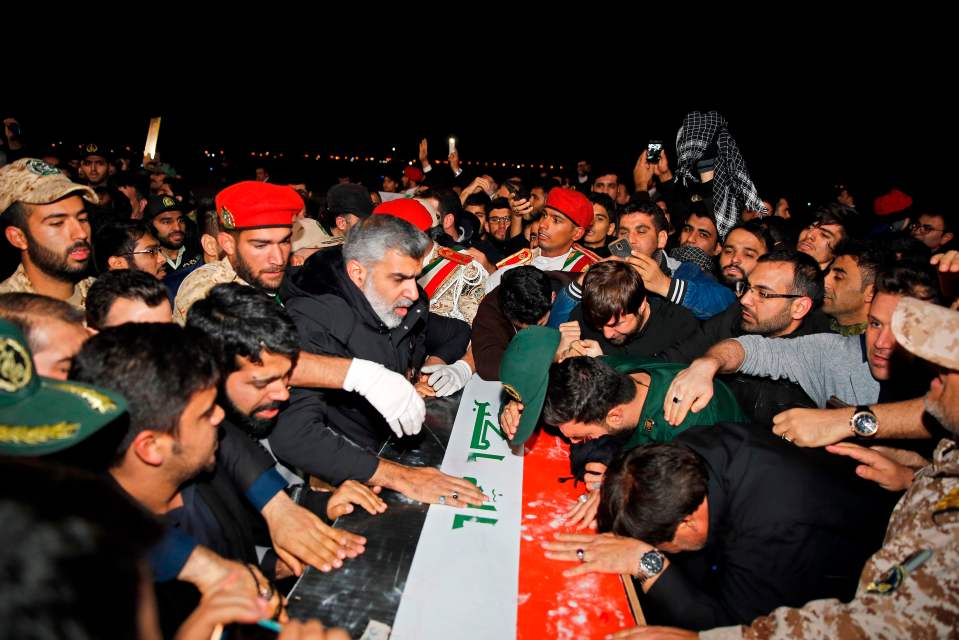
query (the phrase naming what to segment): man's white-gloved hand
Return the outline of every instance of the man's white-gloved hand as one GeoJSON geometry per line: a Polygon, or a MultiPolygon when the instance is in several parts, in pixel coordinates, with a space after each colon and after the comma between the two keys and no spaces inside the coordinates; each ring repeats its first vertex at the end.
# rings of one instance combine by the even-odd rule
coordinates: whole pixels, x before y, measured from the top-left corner
{"type": "Polygon", "coordinates": [[[425,420],[426,410],[424,402],[415,389],[404,377],[375,362],[354,358],[349,368],[343,384],[343,390],[359,393],[381,414],[398,437],[419,433],[425,420]]]}
{"type": "Polygon", "coordinates": [[[463,360],[459,360],[450,365],[430,365],[422,367],[421,372],[425,374],[431,374],[427,381],[439,397],[448,396],[460,390],[466,385],[473,373],[468,363],[463,360]]]}

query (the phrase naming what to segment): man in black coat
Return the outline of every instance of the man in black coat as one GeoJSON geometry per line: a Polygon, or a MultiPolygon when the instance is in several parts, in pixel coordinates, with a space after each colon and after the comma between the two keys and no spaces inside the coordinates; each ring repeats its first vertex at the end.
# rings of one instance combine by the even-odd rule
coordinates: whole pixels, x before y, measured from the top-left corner
{"type": "Polygon", "coordinates": [[[581,565],[566,574],[598,571],[633,574],[641,583],[644,612],[650,624],[678,626],[698,630],[748,622],[781,606],[801,606],[811,600],[835,597],[846,601],[854,595],[861,570],[869,556],[881,546],[888,518],[898,496],[852,473],[855,463],[822,450],[797,448],[764,429],[730,422],[709,428],[689,429],[670,443],[640,446],[613,462],[605,473],[598,516],[599,531],[613,532],[597,536],[560,536],[561,542],[547,543],[548,557],[581,561],[581,565]]]}
{"type": "MultiPolygon", "coordinates": [[[[405,220],[389,215],[374,215],[351,228],[344,245],[313,254],[298,272],[287,278],[280,293],[299,333],[302,351],[325,355],[348,357],[379,364],[415,383],[424,365],[454,363],[466,353],[470,337],[469,324],[429,313],[429,300],[416,281],[422,267],[421,261],[429,242],[427,236],[405,220]]],[[[304,469],[336,485],[349,479],[390,487],[418,500],[465,506],[464,496],[481,503],[482,495],[471,483],[439,473],[436,469],[405,467],[377,458],[377,451],[391,433],[384,417],[364,398],[349,391],[375,392],[376,378],[351,369],[342,389],[293,389],[288,403],[268,441],[278,459],[291,466],[304,469]],[[318,429],[328,434],[329,447],[304,447],[302,442],[318,429]],[[316,465],[319,456],[325,464],[316,465]]],[[[410,199],[409,206],[422,206],[410,199]]]]}

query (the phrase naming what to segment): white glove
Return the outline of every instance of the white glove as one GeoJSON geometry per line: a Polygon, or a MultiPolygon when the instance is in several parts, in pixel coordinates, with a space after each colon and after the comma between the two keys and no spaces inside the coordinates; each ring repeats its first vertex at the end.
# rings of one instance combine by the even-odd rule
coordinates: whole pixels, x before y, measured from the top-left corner
{"type": "Polygon", "coordinates": [[[354,358],[349,368],[343,384],[343,390],[359,393],[381,414],[398,437],[417,434],[421,430],[426,414],[425,403],[413,386],[402,376],[375,362],[354,358]]]}
{"type": "Polygon", "coordinates": [[[471,367],[463,360],[459,360],[451,365],[430,365],[422,367],[421,372],[427,374],[433,374],[428,378],[428,383],[439,397],[449,396],[463,388],[473,374],[471,367]]]}

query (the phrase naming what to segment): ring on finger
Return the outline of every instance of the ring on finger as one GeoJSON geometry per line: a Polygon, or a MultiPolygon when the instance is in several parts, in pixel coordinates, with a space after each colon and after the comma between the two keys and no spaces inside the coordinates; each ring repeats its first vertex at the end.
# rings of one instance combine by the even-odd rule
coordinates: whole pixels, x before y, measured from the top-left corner
{"type": "Polygon", "coordinates": [[[585,503],[589,498],[589,494],[583,494],[578,497],[578,501],[581,503],[585,503]]]}
{"type": "Polygon", "coordinates": [[[577,548],[575,554],[577,558],[581,563],[585,562],[585,550],[581,548],[577,548]]]}
{"type": "Polygon", "coordinates": [[[440,495],[438,501],[439,504],[441,505],[445,505],[446,503],[446,496],[444,495],[440,495]]]}
{"type": "Polygon", "coordinates": [[[459,495],[457,491],[453,491],[451,495],[452,499],[456,500],[459,499],[459,495]]]}

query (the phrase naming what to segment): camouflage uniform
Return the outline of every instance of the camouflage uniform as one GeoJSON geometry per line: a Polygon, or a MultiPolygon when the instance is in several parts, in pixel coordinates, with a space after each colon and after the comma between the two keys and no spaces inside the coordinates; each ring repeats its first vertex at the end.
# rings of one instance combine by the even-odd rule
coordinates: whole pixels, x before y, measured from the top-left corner
{"type": "MultiPolygon", "coordinates": [[[[22,263],[21,263],[13,274],[0,284],[0,294],[7,293],[37,293],[35,290],[26,273],[22,263]]],[[[93,276],[79,282],[75,285],[73,295],[64,301],[83,311],[84,310],[88,291],[95,280],[93,276]]]]}
{"type": "Polygon", "coordinates": [[[224,257],[221,261],[204,265],[196,269],[186,277],[180,286],[175,299],[173,314],[173,320],[181,325],[185,324],[188,311],[195,302],[206,297],[210,290],[216,285],[235,282],[244,285],[250,286],[237,275],[228,258],[224,257]]]}
{"type": "Polygon", "coordinates": [[[856,596],[849,604],[833,599],[813,601],[798,609],[783,607],[757,619],[748,627],[729,627],[700,633],[702,639],[761,638],[935,638],[959,637],[959,447],[955,441],[946,438],[938,444],[933,463],[918,472],[912,486],[899,502],[892,514],[883,547],[869,559],[863,570],[856,596]],[[926,562],[904,577],[898,587],[884,593],[877,592],[877,587],[891,570],[922,548],[933,552],[926,562]]]}
{"type": "MultiPolygon", "coordinates": [[[[755,620],[747,627],[730,627],[702,632],[699,637],[710,639],[743,638],[959,638],[959,445],[954,439],[943,439],[936,448],[932,464],[920,470],[892,513],[882,548],[871,557],[863,569],[855,598],[846,604],[833,599],[813,601],[798,609],[783,607],[755,620]],[[924,562],[909,562],[914,554],[932,552],[924,562]]],[[[959,313],[911,298],[902,298],[893,314],[892,329],[900,346],[915,355],[954,372],[959,370],[959,313]]],[[[943,424],[954,433],[959,427],[955,424],[943,424]]]]}

